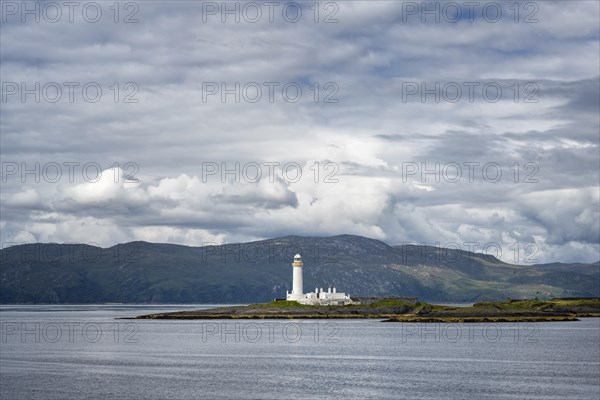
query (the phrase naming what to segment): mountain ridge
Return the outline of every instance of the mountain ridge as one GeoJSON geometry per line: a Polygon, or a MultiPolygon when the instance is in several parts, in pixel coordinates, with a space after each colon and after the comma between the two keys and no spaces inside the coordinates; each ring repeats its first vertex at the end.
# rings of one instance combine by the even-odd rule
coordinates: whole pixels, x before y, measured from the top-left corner
{"type": "Polygon", "coordinates": [[[291,260],[296,252],[302,254],[305,264],[304,273],[305,291],[312,291],[316,287],[336,286],[340,290],[356,296],[407,296],[432,301],[468,301],[501,300],[507,298],[595,297],[600,296],[600,263],[554,263],[523,265],[505,263],[492,255],[418,244],[390,245],[380,240],[354,235],[339,235],[326,237],[288,236],[247,242],[190,246],[177,244],[134,241],[103,248],[86,244],[33,243],[12,246],[0,250],[0,303],[8,304],[25,303],[227,303],[262,302],[284,297],[286,291],[291,289],[291,260]]]}

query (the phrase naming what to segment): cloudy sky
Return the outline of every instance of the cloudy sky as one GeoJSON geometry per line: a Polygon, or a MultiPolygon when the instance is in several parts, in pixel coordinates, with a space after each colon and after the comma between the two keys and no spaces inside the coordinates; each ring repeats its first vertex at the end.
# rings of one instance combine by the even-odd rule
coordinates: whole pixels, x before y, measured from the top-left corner
{"type": "Polygon", "coordinates": [[[312,2],[226,2],[181,1],[81,2],[72,9],[63,2],[2,2],[1,40],[1,155],[2,159],[1,232],[3,245],[27,242],[81,242],[105,245],[136,240],[194,245],[252,240],[279,236],[355,234],[380,239],[390,244],[425,243],[479,250],[500,244],[505,262],[591,262],[599,260],[599,69],[599,3],[595,1],[480,2],[473,10],[463,2],[346,1],[312,2]]]}

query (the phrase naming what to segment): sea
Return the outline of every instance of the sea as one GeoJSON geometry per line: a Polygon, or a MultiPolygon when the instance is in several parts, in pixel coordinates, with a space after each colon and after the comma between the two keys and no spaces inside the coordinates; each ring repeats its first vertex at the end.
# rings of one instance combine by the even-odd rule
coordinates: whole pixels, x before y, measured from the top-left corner
{"type": "Polygon", "coordinates": [[[573,322],[459,324],[388,323],[377,320],[144,320],[120,319],[151,313],[211,308],[216,305],[114,305],[0,305],[0,399],[279,399],[520,399],[600,399],[600,318],[589,318],[573,322]]]}

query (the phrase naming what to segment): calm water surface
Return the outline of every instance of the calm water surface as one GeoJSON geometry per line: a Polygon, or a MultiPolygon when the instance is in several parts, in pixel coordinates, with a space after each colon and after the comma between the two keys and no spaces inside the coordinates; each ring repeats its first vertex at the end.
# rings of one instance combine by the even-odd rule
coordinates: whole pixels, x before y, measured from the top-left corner
{"type": "Polygon", "coordinates": [[[0,399],[9,399],[296,399],[600,399],[600,318],[571,322],[527,324],[403,324],[363,320],[325,321],[138,321],[113,319],[147,313],[211,307],[199,305],[164,305],[142,306],[120,305],[84,305],[78,306],[0,306],[0,399]]]}

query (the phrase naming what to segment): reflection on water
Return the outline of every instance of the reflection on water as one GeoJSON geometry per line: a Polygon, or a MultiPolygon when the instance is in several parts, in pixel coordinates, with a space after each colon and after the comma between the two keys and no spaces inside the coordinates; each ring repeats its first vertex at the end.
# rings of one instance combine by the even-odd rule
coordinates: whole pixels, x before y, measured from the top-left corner
{"type": "Polygon", "coordinates": [[[138,398],[155,399],[324,398],[429,399],[496,398],[511,399],[600,399],[600,318],[571,322],[524,324],[440,324],[383,323],[369,320],[332,320],[182,321],[118,320],[114,318],[158,312],[207,308],[215,305],[51,305],[47,306],[1,306],[0,399],[25,399],[138,398]]]}

